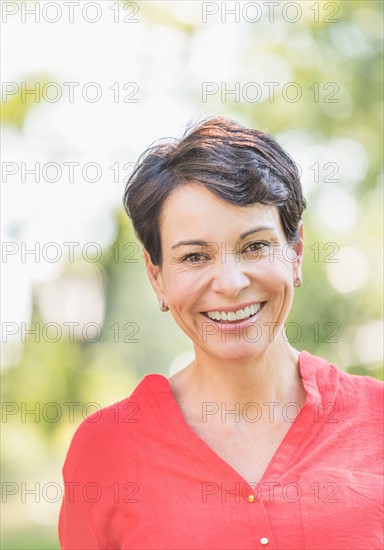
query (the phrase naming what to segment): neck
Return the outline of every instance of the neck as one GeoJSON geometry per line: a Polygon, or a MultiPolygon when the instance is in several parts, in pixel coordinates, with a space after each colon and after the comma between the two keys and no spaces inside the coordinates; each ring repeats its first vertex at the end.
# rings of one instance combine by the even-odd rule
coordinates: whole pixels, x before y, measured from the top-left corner
{"type": "Polygon", "coordinates": [[[199,349],[195,349],[196,359],[187,367],[173,377],[172,384],[176,394],[179,388],[183,388],[183,397],[202,403],[219,404],[226,404],[227,409],[257,403],[263,410],[271,406],[265,403],[277,403],[276,408],[282,408],[288,403],[295,403],[300,409],[305,401],[306,393],[301,378],[298,366],[298,360],[299,352],[290,346],[286,340],[282,339],[267,347],[266,351],[260,355],[242,360],[231,359],[209,356],[199,349]]]}

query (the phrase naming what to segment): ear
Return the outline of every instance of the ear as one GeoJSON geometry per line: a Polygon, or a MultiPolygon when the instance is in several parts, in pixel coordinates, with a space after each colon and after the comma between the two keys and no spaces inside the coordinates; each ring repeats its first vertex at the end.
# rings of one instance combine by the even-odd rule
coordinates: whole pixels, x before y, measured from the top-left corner
{"type": "Polygon", "coordinates": [[[146,271],[152,287],[157,295],[158,300],[162,299],[164,294],[164,288],[161,271],[160,267],[153,264],[149,252],[145,249],[143,249],[146,271]]]}
{"type": "Polygon", "coordinates": [[[304,251],[304,229],[302,220],[300,220],[299,225],[299,240],[294,246],[296,254],[296,259],[294,263],[294,267],[295,275],[301,279],[302,279],[302,271],[304,251]]]}

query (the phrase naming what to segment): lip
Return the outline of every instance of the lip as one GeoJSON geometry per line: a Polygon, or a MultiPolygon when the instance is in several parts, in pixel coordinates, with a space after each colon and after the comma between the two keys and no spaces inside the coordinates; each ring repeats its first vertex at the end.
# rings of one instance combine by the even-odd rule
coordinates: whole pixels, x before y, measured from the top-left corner
{"type": "MultiPolygon", "coordinates": [[[[216,321],[208,317],[206,314],[202,313],[206,322],[210,322],[221,331],[228,331],[237,332],[244,328],[254,324],[258,318],[264,307],[267,302],[256,302],[258,303],[262,303],[258,312],[252,316],[246,319],[241,320],[228,322],[224,321],[216,321]]],[[[219,311],[238,311],[232,309],[226,310],[225,309],[219,311]]],[[[255,302],[251,302],[247,305],[257,303],[255,302]]],[[[238,309],[242,309],[239,306],[238,309]]]]}
{"type": "Polygon", "coordinates": [[[220,311],[227,312],[235,312],[241,309],[244,309],[249,306],[252,305],[260,303],[262,307],[265,302],[261,301],[252,301],[245,303],[241,304],[231,307],[216,307],[205,310],[207,311],[200,312],[204,314],[208,312],[209,311],[215,311],[222,312],[220,311]]]}

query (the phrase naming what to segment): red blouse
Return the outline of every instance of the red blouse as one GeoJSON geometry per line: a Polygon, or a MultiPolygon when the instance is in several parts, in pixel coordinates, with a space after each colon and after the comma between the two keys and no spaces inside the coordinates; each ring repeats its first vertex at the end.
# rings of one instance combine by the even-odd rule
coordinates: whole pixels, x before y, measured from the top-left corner
{"type": "MultiPolygon", "coordinates": [[[[383,387],[382,383],[370,377],[349,375],[318,357],[304,351],[299,355],[299,366],[307,396],[305,404],[295,419],[259,483],[250,485],[227,463],[216,454],[187,424],[171,392],[169,381],[160,374],[145,375],[130,397],[87,418],[75,433],[63,469],[65,492],[60,514],[59,533],[62,550],[98,549],[183,550],[309,549],[382,550],[383,546],[383,387]]],[[[293,403],[285,411],[287,419],[294,417],[293,403]]],[[[250,408],[245,411],[251,422],[256,410],[250,408]]]]}

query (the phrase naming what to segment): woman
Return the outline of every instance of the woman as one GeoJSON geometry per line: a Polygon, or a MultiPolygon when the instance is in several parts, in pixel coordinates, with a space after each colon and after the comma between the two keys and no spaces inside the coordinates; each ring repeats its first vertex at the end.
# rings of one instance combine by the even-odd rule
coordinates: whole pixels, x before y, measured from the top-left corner
{"type": "Polygon", "coordinates": [[[147,272],[163,313],[168,311],[193,343],[195,358],[188,366],[168,379],[158,374],[146,375],[129,398],[85,420],[74,436],[63,470],[66,492],[61,511],[59,530],[62,549],[253,549],[257,548],[300,549],[382,549],[382,438],[379,431],[382,419],[382,384],[373,378],[349,375],[308,352],[295,350],[288,342],[283,329],[297,287],[301,285],[304,242],[302,215],[305,205],[296,165],[272,137],[221,118],[208,120],[189,130],[181,141],[151,147],[135,169],[125,190],[124,204],[143,247],[147,272]]]}

